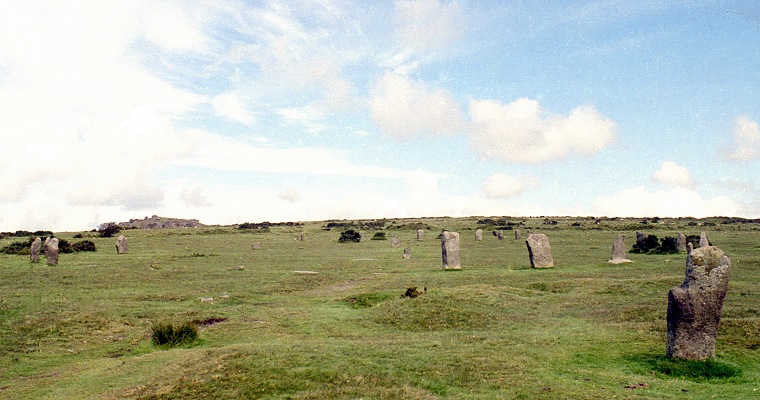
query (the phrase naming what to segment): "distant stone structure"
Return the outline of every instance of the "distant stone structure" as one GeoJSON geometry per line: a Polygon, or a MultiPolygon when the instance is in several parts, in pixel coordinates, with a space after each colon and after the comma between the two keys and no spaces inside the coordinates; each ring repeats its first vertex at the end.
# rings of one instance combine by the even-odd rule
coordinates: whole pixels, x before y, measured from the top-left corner
{"type": "Polygon", "coordinates": [[[416,233],[416,240],[418,241],[422,241],[424,240],[425,232],[423,229],[418,229],[416,233]]]}
{"type": "Polygon", "coordinates": [[[477,229],[475,232],[475,239],[478,241],[482,241],[483,237],[483,230],[481,229],[477,229]]]}
{"type": "Polygon", "coordinates": [[[256,242],[252,243],[252,250],[258,250],[262,248],[261,242],[256,242]]]}
{"type": "Polygon", "coordinates": [[[516,229],[514,231],[515,240],[520,240],[521,238],[521,234],[520,230],[516,229]]]}
{"type": "Polygon", "coordinates": [[[116,250],[117,254],[126,254],[128,251],[128,242],[125,236],[121,235],[117,238],[116,243],[116,250]]]}
{"type": "Polygon", "coordinates": [[[405,259],[410,259],[411,257],[411,247],[407,247],[403,250],[403,255],[401,256],[405,259]]]}
{"type": "Polygon", "coordinates": [[[677,237],[677,241],[678,249],[681,252],[687,251],[687,239],[685,235],[683,233],[679,232],[677,237]]]}
{"type": "Polygon", "coordinates": [[[131,219],[127,222],[121,222],[116,225],[123,229],[152,229],[175,228],[195,228],[203,226],[197,219],[183,219],[162,217],[154,215],[143,219],[131,219]]]}
{"type": "Polygon", "coordinates": [[[526,243],[528,249],[531,267],[534,268],[549,268],[554,267],[553,259],[550,245],[548,237],[544,234],[532,234],[532,233],[527,236],[526,243]]]}
{"type": "Polygon", "coordinates": [[[724,301],[728,288],[730,264],[730,259],[722,250],[712,245],[691,250],[687,255],[685,279],[681,285],[671,289],[668,294],[667,325],[667,356],[672,358],[696,360],[706,360],[715,356],[715,344],[724,301]]]}
{"type": "Polygon", "coordinates": [[[40,260],[40,253],[42,245],[41,239],[37,236],[33,242],[32,242],[30,250],[30,258],[31,262],[39,262],[40,260]]]}
{"type": "Polygon", "coordinates": [[[700,235],[699,246],[700,248],[710,246],[710,243],[707,237],[706,232],[702,231],[700,235]]]}
{"type": "Polygon", "coordinates": [[[613,264],[626,263],[633,262],[626,258],[625,236],[621,234],[617,234],[616,239],[613,245],[611,259],[607,261],[613,264]]]}
{"type": "Polygon", "coordinates": [[[395,237],[391,238],[391,243],[392,247],[396,248],[400,246],[401,242],[399,238],[398,240],[398,237],[395,237]]]}
{"type": "Polygon", "coordinates": [[[461,269],[460,246],[459,233],[455,232],[444,231],[441,236],[442,255],[443,269],[461,269]]]}
{"type": "Polygon", "coordinates": [[[57,265],[59,256],[59,246],[58,248],[59,240],[56,238],[47,238],[44,247],[44,253],[47,260],[47,264],[52,265],[57,265]]]}

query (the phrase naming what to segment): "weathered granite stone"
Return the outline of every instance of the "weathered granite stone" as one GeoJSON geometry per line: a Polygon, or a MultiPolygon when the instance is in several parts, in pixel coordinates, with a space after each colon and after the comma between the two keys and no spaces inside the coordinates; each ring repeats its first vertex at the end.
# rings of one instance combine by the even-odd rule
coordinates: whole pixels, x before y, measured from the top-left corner
{"type": "Polygon", "coordinates": [[[421,241],[424,240],[424,236],[425,232],[423,229],[418,229],[417,232],[417,241],[421,241]]]}
{"type": "Polygon", "coordinates": [[[706,232],[701,232],[700,236],[699,245],[700,248],[710,246],[710,243],[707,237],[706,232]]]}
{"type": "Polygon", "coordinates": [[[483,238],[483,230],[481,229],[477,229],[475,232],[475,238],[477,241],[481,241],[483,238]]]}
{"type": "Polygon", "coordinates": [[[461,269],[460,247],[459,234],[455,232],[444,231],[441,236],[442,255],[443,269],[461,269]]]}
{"type": "Polygon", "coordinates": [[[41,239],[37,236],[34,241],[32,243],[30,251],[30,256],[31,262],[39,262],[40,258],[40,253],[42,245],[41,239]]]}
{"type": "Polygon", "coordinates": [[[521,238],[521,234],[520,230],[516,229],[514,231],[515,240],[520,240],[521,238]]]}
{"type": "Polygon", "coordinates": [[[532,268],[549,268],[554,266],[551,249],[548,237],[544,234],[529,234],[526,240],[526,244],[528,248],[530,261],[532,268]]]}
{"type": "Polygon", "coordinates": [[[636,242],[639,248],[644,248],[644,242],[645,240],[648,236],[648,234],[641,232],[636,231],[636,242]]]}
{"type": "Polygon", "coordinates": [[[687,251],[687,239],[685,235],[683,233],[679,232],[677,238],[678,250],[681,252],[687,251]]]}
{"type": "Polygon", "coordinates": [[[252,243],[252,250],[258,250],[262,248],[261,242],[256,242],[252,243]]]}
{"type": "MultiPolygon", "coordinates": [[[[303,241],[305,240],[305,236],[304,233],[299,233],[297,237],[298,242],[299,241],[303,241]]],[[[362,233],[362,237],[363,239],[363,235],[362,233]]]]}
{"type": "Polygon", "coordinates": [[[406,259],[410,259],[411,257],[411,247],[406,247],[403,251],[403,258],[406,259]]]}
{"type": "Polygon", "coordinates": [[[47,264],[54,265],[58,264],[59,253],[59,249],[58,245],[59,241],[57,238],[48,238],[44,247],[44,253],[47,260],[47,264]]]}
{"type": "Polygon", "coordinates": [[[503,230],[497,230],[496,232],[496,236],[498,240],[503,240],[504,236],[503,235],[503,230]]]}
{"type": "Polygon", "coordinates": [[[694,249],[687,255],[685,279],[681,285],[671,289],[668,294],[667,325],[667,356],[672,358],[698,360],[703,360],[715,357],[715,343],[724,300],[728,289],[730,258],[721,250],[713,245],[694,249]]]}
{"type": "Polygon", "coordinates": [[[613,245],[611,259],[607,262],[615,264],[633,262],[630,260],[625,258],[626,253],[625,240],[625,236],[621,234],[617,234],[616,239],[613,245]]]}
{"type": "Polygon", "coordinates": [[[116,243],[116,250],[117,254],[126,254],[128,251],[128,242],[125,236],[121,235],[117,238],[116,243]]]}
{"type": "Polygon", "coordinates": [[[396,248],[400,246],[401,242],[399,238],[398,237],[394,237],[392,238],[391,239],[391,243],[392,247],[396,248]]]}

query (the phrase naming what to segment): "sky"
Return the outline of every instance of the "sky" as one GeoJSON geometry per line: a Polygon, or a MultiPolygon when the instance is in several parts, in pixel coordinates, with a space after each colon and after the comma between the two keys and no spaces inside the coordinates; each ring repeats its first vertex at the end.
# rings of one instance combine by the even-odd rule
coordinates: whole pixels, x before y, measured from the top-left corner
{"type": "Polygon", "coordinates": [[[345,1],[341,0],[285,1],[28,1],[0,0],[0,231],[31,230],[73,231],[94,229],[101,223],[155,215],[197,219],[206,224],[443,216],[760,217],[760,4],[736,0],[545,1],[517,0],[487,1],[345,1]]]}

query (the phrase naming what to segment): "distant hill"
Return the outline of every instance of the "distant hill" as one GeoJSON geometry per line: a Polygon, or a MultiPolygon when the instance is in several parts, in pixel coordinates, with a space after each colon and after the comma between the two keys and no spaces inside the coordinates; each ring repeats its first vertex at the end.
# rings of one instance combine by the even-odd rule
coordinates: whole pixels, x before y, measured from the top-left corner
{"type": "Polygon", "coordinates": [[[142,219],[131,219],[127,222],[121,222],[117,225],[123,229],[150,229],[173,228],[194,228],[204,226],[196,219],[185,219],[162,217],[155,215],[142,219]]]}

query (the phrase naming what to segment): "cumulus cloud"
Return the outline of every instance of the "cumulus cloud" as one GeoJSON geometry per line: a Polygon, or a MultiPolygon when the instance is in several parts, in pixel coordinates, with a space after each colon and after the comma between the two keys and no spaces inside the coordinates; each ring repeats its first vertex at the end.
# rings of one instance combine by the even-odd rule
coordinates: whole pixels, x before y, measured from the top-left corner
{"type": "Polygon", "coordinates": [[[690,171],[684,167],[677,164],[671,161],[662,162],[660,169],[653,174],[652,178],[655,182],[687,188],[691,188],[695,186],[695,183],[692,175],[690,171]]]}
{"type": "Polygon", "coordinates": [[[199,186],[194,186],[194,187],[182,190],[180,193],[180,198],[186,205],[190,207],[199,208],[208,207],[213,205],[213,203],[207,199],[203,192],[203,189],[199,186]]]}
{"type": "Polygon", "coordinates": [[[535,177],[529,176],[524,176],[516,178],[502,173],[494,173],[486,180],[483,191],[485,196],[492,199],[505,199],[515,197],[526,191],[534,188],[538,185],[538,181],[535,177]]]}
{"type": "Polygon", "coordinates": [[[279,193],[278,196],[281,200],[291,203],[295,203],[301,201],[301,197],[299,191],[295,189],[291,188],[279,193]]]}
{"type": "Polygon", "coordinates": [[[593,202],[592,211],[595,215],[612,215],[622,217],[648,217],[657,216],[680,217],[693,217],[700,218],[719,215],[730,216],[736,215],[739,208],[733,200],[723,196],[711,198],[704,198],[698,193],[692,190],[684,188],[678,188],[669,190],[651,191],[642,187],[626,189],[610,196],[600,196],[593,202]]]}
{"type": "Polygon", "coordinates": [[[760,130],[758,123],[745,116],[740,116],[735,119],[735,127],[732,133],[732,143],[729,149],[724,150],[726,158],[736,161],[751,161],[760,159],[760,130]]]}
{"type": "Polygon", "coordinates": [[[459,107],[449,92],[445,90],[429,90],[424,83],[414,81],[409,77],[393,73],[387,73],[376,82],[372,90],[371,109],[372,120],[385,133],[397,138],[407,138],[415,136],[431,134],[446,134],[459,133],[465,130],[465,124],[459,107]]]}
{"type": "Polygon", "coordinates": [[[615,122],[601,114],[593,106],[580,106],[574,109],[566,116],[555,115],[543,109],[536,100],[522,98],[506,105],[494,100],[470,100],[470,114],[474,124],[470,139],[471,146],[481,157],[496,159],[509,162],[538,163],[562,159],[572,154],[590,155],[609,145],[614,140],[616,127],[615,122]]]}

